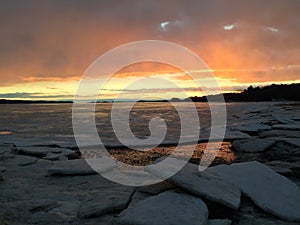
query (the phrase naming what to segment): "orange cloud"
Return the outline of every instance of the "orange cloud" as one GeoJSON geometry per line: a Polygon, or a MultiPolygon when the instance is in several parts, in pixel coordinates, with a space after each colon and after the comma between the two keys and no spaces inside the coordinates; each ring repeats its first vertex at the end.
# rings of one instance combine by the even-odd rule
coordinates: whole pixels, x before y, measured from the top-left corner
{"type": "MultiPolygon", "coordinates": [[[[241,83],[283,81],[297,80],[299,76],[299,70],[298,66],[300,56],[299,41],[299,1],[285,0],[262,1],[258,0],[232,0],[229,7],[227,1],[196,1],[192,0],[180,1],[174,0],[171,5],[168,1],[129,0],[119,1],[88,1],[74,0],[71,4],[66,0],[56,1],[47,0],[38,2],[31,0],[25,1],[1,1],[0,6],[0,24],[1,28],[0,43],[0,83],[2,87],[24,82],[28,83],[42,81],[67,81],[78,80],[91,63],[99,56],[114,47],[129,42],[146,39],[157,39],[176,42],[191,49],[203,58],[218,78],[233,80],[241,83]],[[164,23],[164,29],[160,26],[164,23]]],[[[176,76],[178,69],[169,66],[147,63],[122,69],[116,76],[124,78],[132,76],[149,75],[156,73],[174,73],[173,79],[185,81],[190,77],[183,75],[176,76]]]]}

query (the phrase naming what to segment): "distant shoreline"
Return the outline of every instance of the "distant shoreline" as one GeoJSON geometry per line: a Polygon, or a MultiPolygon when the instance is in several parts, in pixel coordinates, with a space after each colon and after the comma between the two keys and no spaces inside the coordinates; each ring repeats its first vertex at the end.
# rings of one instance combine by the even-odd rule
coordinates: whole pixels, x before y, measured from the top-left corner
{"type": "MultiPolygon", "coordinates": [[[[300,84],[291,84],[287,85],[285,84],[277,85],[273,84],[268,86],[262,87],[256,87],[254,88],[251,86],[244,90],[240,93],[228,93],[213,95],[198,97],[199,96],[190,97],[185,99],[173,98],[169,100],[140,100],[137,102],[184,102],[188,102],[192,100],[194,102],[207,102],[209,98],[209,102],[265,102],[283,102],[300,101],[300,84]]],[[[18,100],[0,99],[0,104],[57,104],[74,103],[70,100],[50,100],[52,101],[44,100],[18,100]]],[[[115,101],[113,100],[98,100],[97,103],[102,103],[125,102],[134,102],[137,100],[124,99],[115,101]]],[[[91,103],[95,103],[92,100],[91,103]]]]}
{"type": "Polygon", "coordinates": [[[0,99],[0,104],[58,104],[73,103],[73,101],[52,101],[42,100],[38,101],[34,100],[12,100],[4,99],[0,99]]]}
{"type": "MultiPolygon", "coordinates": [[[[0,105],[12,105],[25,104],[29,105],[48,104],[73,104],[73,101],[36,101],[26,100],[22,101],[16,100],[0,100],[0,105]]],[[[183,100],[176,101],[170,100],[171,101],[166,100],[164,101],[139,101],[137,102],[146,103],[154,103],[173,102],[184,103],[189,101],[183,100]]],[[[99,101],[95,104],[101,104],[120,103],[124,103],[135,102],[133,101],[114,101],[116,102],[110,101],[99,101]]],[[[277,100],[275,101],[256,101],[257,102],[275,102],[273,103],[280,102],[300,102],[300,101],[286,100],[277,100]]],[[[225,103],[247,103],[256,102],[254,101],[225,101],[225,103]]],[[[208,101],[192,101],[195,102],[197,102],[204,103],[208,101]]],[[[216,103],[221,102],[219,101],[211,101],[209,102],[216,103]]],[[[90,102],[91,104],[95,102],[90,102]]]]}

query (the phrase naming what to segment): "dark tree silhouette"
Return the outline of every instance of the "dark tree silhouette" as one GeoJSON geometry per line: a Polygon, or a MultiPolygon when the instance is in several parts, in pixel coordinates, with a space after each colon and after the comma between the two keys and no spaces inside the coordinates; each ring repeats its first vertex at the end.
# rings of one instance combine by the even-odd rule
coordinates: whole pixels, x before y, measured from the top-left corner
{"type": "MultiPolygon", "coordinates": [[[[279,84],[281,85],[271,84],[273,85],[262,87],[256,87],[250,86],[246,89],[240,93],[227,93],[223,94],[224,98],[226,102],[248,102],[271,101],[300,101],[300,84],[279,84]]],[[[196,102],[206,102],[208,98],[204,97],[199,97],[195,96],[190,98],[196,102]]],[[[218,99],[218,95],[209,96],[210,100],[218,99]]]]}

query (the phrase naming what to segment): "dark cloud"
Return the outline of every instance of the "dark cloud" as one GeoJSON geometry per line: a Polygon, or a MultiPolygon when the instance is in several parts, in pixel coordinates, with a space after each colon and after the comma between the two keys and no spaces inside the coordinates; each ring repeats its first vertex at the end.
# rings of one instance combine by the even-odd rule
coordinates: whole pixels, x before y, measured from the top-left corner
{"type": "MultiPolygon", "coordinates": [[[[28,80],[62,77],[62,79],[81,75],[94,59],[106,51],[120,44],[143,39],[159,39],[173,41],[188,47],[196,52],[213,68],[230,68],[234,69],[249,68],[261,68],[280,65],[295,65],[299,63],[300,9],[300,0],[252,0],[214,0],[164,0],[160,1],[138,0],[46,0],[42,1],[34,0],[0,0],[0,85],[5,85],[28,80]],[[230,30],[225,30],[223,27],[230,24],[235,26],[230,30]],[[168,22],[164,29],[159,25],[163,22],[168,22]]],[[[267,79],[273,79],[271,74],[262,74],[267,79]]],[[[291,75],[283,76],[282,80],[290,79],[291,75]]],[[[247,76],[242,78],[247,81],[247,76]]]]}

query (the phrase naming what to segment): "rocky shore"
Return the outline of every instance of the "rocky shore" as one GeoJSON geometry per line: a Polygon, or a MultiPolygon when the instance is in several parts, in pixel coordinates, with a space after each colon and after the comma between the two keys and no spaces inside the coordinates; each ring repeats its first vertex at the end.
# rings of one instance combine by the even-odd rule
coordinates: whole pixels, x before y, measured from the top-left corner
{"type": "MultiPolygon", "coordinates": [[[[40,145],[23,146],[19,143],[0,143],[0,225],[11,224],[21,225],[34,224],[80,224],[90,225],[94,224],[139,225],[180,225],[185,224],[194,225],[295,225],[300,223],[300,109],[299,104],[283,104],[276,107],[253,109],[237,114],[230,112],[225,140],[218,156],[211,166],[203,172],[199,172],[198,165],[205,144],[199,144],[196,152],[188,164],[179,172],[164,182],[148,186],[138,187],[123,186],[106,180],[89,167],[85,160],[80,158],[80,153],[72,147],[56,145],[40,145]]],[[[170,154],[172,147],[160,147],[145,155],[123,149],[112,149],[111,153],[118,159],[128,163],[142,165],[154,162],[170,154]]],[[[164,171],[159,171],[152,169],[143,172],[160,177],[164,171]]],[[[106,168],[108,172],[115,168],[106,168]]]]}

